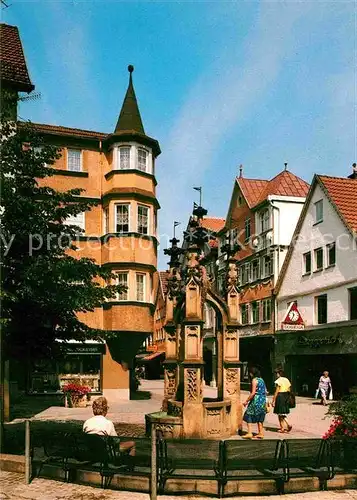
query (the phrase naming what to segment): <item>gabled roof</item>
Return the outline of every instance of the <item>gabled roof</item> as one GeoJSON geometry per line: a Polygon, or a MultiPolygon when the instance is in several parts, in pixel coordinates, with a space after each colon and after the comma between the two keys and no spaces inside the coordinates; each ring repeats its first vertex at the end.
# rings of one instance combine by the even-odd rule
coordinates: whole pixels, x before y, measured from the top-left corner
{"type": "Polygon", "coordinates": [[[241,177],[237,177],[237,182],[245,198],[247,203],[250,208],[254,207],[259,199],[264,189],[269,182],[270,181],[259,179],[250,179],[241,177]]]}
{"type": "Polygon", "coordinates": [[[281,196],[306,197],[309,189],[309,184],[299,177],[287,170],[284,170],[271,180],[253,179],[248,179],[241,177],[237,177],[237,182],[248,204],[249,208],[253,208],[263,202],[270,196],[274,195],[281,196]]]}
{"type": "Polygon", "coordinates": [[[334,208],[344,224],[353,236],[356,236],[357,230],[357,180],[346,178],[325,176],[321,176],[316,174],[313,179],[312,183],[293,235],[290,246],[277,281],[274,293],[277,294],[280,289],[291,258],[292,253],[295,247],[294,243],[300,233],[313,194],[315,189],[316,185],[320,185],[326,196],[334,208]]]}
{"type": "Polygon", "coordinates": [[[133,85],[132,76],[132,72],[134,71],[134,67],[132,65],[128,65],[128,70],[130,74],[129,83],[125,97],[122,106],[114,134],[118,134],[123,132],[127,132],[143,134],[145,135],[145,133],[136,97],[133,85]]]}
{"type": "Polygon", "coordinates": [[[275,177],[269,181],[258,200],[257,205],[265,200],[270,196],[276,195],[277,196],[284,196],[301,197],[305,198],[309,190],[310,185],[305,181],[288,170],[284,170],[275,177]]]}
{"type": "Polygon", "coordinates": [[[0,60],[1,82],[11,85],[19,91],[30,92],[35,88],[30,79],[27,67],[19,32],[17,27],[1,23],[0,26],[0,60]]]}
{"type": "Polygon", "coordinates": [[[318,179],[329,199],[347,227],[352,233],[357,233],[357,179],[325,176],[317,176],[318,179]]]}

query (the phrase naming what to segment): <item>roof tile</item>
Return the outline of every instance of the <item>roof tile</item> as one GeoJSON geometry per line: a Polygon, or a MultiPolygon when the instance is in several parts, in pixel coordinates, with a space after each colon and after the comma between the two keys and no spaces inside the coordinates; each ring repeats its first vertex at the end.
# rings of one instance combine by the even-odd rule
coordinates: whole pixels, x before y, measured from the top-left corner
{"type": "MultiPolygon", "coordinates": [[[[38,133],[57,135],[78,137],[92,139],[97,139],[104,140],[109,135],[104,133],[86,130],[61,126],[44,124],[34,123],[30,123],[35,129],[38,133]]],[[[19,122],[20,124],[25,122],[19,122]]]]}
{"type": "Polygon", "coordinates": [[[31,92],[34,88],[30,79],[18,29],[19,28],[2,23],[0,25],[0,58],[1,80],[8,82],[17,87],[19,91],[31,92]]]}
{"type": "Polygon", "coordinates": [[[330,198],[333,203],[342,217],[345,223],[353,232],[357,233],[357,179],[352,179],[339,177],[321,176],[317,176],[322,183],[330,198]]]}
{"type": "Polygon", "coordinates": [[[269,181],[258,179],[249,179],[238,177],[237,180],[239,186],[242,192],[245,197],[250,208],[254,207],[262,202],[272,195],[283,196],[306,197],[309,189],[309,184],[294,174],[287,170],[283,170],[279,174],[269,181]]]}

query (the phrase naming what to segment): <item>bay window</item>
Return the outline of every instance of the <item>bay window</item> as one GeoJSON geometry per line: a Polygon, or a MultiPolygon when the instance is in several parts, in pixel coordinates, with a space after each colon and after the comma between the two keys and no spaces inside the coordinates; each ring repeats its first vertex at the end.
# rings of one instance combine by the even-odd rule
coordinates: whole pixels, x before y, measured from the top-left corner
{"type": "Polygon", "coordinates": [[[138,148],[137,153],[137,169],[141,171],[146,172],[147,170],[147,165],[148,155],[146,150],[142,148],[138,148]]]}
{"type": "Polygon", "coordinates": [[[138,233],[144,234],[148,234],[149,232],[149,210],[148,206],[138,205],[137,229],[138,233]]]}
{"type": "Polygon", "coordinates": [[[128,204],[118,204],[115,206],[116,228],[116,232],[119,233],[129,232],[130,224],[130,205],[128,204]]]}
{"type": "Polygon", "coordinates": [[[128,300],[128,273],[126,272],[121,272],[117,273],[117,285],[120,285],[127,288],[117,294],[117,300],[128,300]]]}
{"type": "Polygon", "coordinates": [[[136,274],[136,300],[142,302],[146,301],[145,300],[145,274],[137,273],[136,274]]]}
{"type": "Polygon", "coordinates": [[[119,168],[122,169],[130,169],[130,149],[132,149],[128,146],[124,146],[119,148],[119,168]]]}

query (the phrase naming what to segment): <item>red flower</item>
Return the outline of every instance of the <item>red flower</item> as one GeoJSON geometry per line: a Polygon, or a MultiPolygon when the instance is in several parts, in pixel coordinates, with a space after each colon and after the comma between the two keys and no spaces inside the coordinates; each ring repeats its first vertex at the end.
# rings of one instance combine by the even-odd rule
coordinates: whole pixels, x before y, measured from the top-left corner
{"type": "Polygon", "coordinates": [[[87,386],[83,386],[78,384],[72,383],[71,383],[64,385],[62,388],[63,392],[67,392],[76,393],[80,395],[84,395],[90,392],[91,392],[91,388],[87,386]]]}

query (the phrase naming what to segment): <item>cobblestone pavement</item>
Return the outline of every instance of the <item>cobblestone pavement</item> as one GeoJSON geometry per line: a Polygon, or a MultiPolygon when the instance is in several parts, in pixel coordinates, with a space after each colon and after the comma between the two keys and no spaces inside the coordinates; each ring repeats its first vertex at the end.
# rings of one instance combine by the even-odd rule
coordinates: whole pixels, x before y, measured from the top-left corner
{"type": "MultiPolygon", "coordinates": [[[[15,473],[0,471],[0,500],[127,500],[149,500],[149,495],[144,493],[128,492],[123,491],[105,490],[88,486],[78,485],[50,480],[44,479],[34,479],[30,485],[24,484],[24,475],[15,473]]],[[[289,494],[284,495],[284,500],[357,500],[357,490],[333,490],[331,491],[325,491],[289,494]]],[[[159,495],[158,500],[201,500],[209,497],[179,496],[159,495]]],[[[248,496],[249,500],[281,500],[282,496],[277,495],[269,496],[248,496]]],[[[233,500],[237,500],[236,496],[233,500]]]]}
{"type": "MultiPolygon", "coordinates": [[[[114,423],[127,423],[144,425],[145,421],[145,414],[159,411],[161,407],[163,395],[163,380],[143,380],[140,389],[143,395],[151,396],[150,399],[135,400],[110,403],[108,416],[114,423]]],[[[293,428],[288,438],[302,438],[321,437],[328,429],[332,419],[326,416],[326,407],[318,405],[316,399],[297,397],[297,407],[290,412],[289,420],[293,428]]],[[[92,412],[91,407],[83,408],[68,408],[57,406],[53,406],[36,415],[33,419],[38,420],[79,420],[83,421],[92,416],[92,412]]],[[[265,426],[265,434],[266,438],[271,438],[282,437],[278,432],[278,417],[272,413],[266,415],[265,426]]],[[[216,397],[216,389],[209,387],[204,387],[204,397],[216,397]]],[[[241,398],[244,402],[248,393],[242,390],[241,398]]],[[[233,439],[240,439],[240,436],[234,436],[233,439]]]]}

